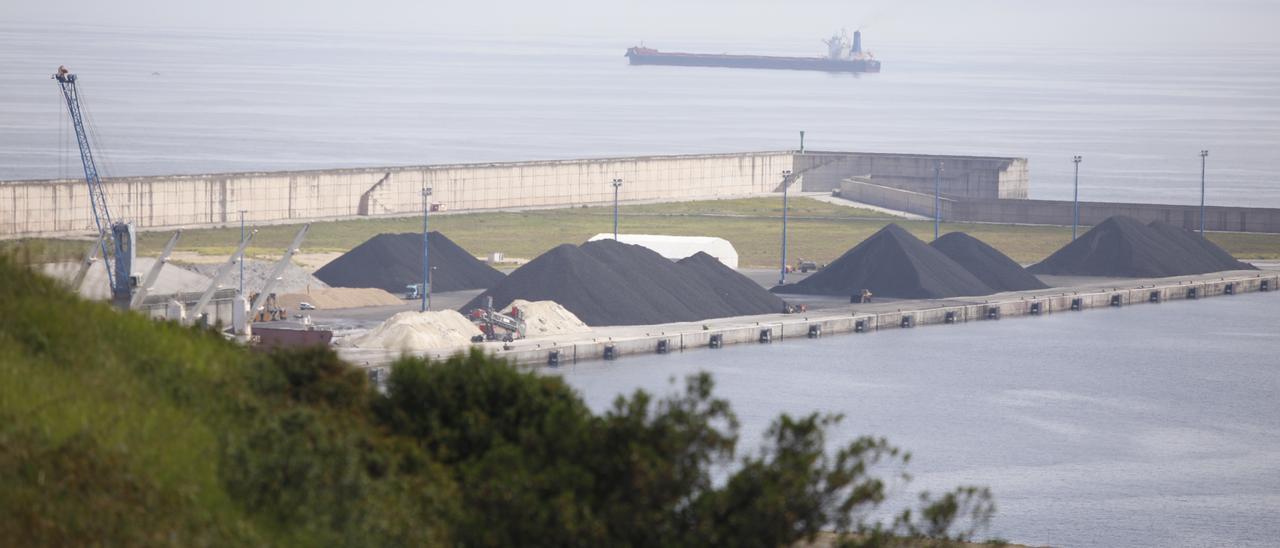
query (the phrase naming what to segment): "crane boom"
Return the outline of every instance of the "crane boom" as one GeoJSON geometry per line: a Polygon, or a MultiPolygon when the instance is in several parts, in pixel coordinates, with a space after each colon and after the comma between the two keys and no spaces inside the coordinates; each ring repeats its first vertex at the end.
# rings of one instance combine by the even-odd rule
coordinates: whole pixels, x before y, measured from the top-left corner
{"type": "Polygon", "coordinates": [[[101,253],[114,302],[127,308],[132,293],[131,278],[132,274],[133,236],[132,227],[126,223],[113,221],[103,186],[96,166],[81,110],[76,75],[71,73],[64,65],[51,77],[57,81],[65,100],[76,135],[95,223],[100,241],[101,253]]]}

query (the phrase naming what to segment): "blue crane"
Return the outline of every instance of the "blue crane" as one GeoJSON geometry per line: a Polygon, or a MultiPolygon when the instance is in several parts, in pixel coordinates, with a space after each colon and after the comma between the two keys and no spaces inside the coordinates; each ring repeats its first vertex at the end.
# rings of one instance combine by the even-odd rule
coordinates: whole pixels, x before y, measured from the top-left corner
{"type": "Polygon", "coordinates": [[[67,105],[76,135],[101,249],[101,255],[105,265],[113,302],[122,307],[127,308],[131,299],[134,283],[132,279],[132,266],[134,261],[136,238],[132,224],[112,219],[105,193],[93,156],[81,111],[77,86],[77,77],[62,65],[52,78],[58,82],[67,105]]]}

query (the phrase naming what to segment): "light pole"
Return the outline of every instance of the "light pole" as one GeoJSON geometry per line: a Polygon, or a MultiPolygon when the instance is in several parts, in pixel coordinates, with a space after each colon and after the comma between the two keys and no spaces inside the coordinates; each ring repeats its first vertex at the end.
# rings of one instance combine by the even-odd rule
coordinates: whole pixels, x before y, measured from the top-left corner
{"type": "Polygon", "coordinates": [[[1201,192],[1200,215],[1200,233],[1202,237],[1204,236],[1205,226],[1205,170],[1207,159],[1209,153],[1208,150],[1203,150],[1199,153],[1202,160],[1201,192]]]}
{"type": "MultiPolygon", "coordinates": [[[[239,294],[244,297],[244,258],[243,255],[239,258],[239,294]]],[[[243,242],[245,235],[245,231],[244,216],[247,210],[239,210],[240,224],[240,232],[241,242],[243,242]]]]}
{"type": "Polygon", "coordinates": [[[939,161],[936,167],[935,174],[935,213],[934,218],[935,229],[934,240],[939,239],[940,225],[940,177],[943,167],[943,162],[939,161]]]}
{"type": "Polygon", "coordinates": [[[623,179],[619,178],[614,178],[611,183],[614,190],[614,224],[613,229],[615,241],[618,241],[619,211],[619,190],[623,183],[623,179]]]}
{"type": "Polygon", "coordinates": [[[1078,182],[1079,182],[1079,165],[1082,160],[1082,156],[1076,154],[1073,159],[1075,173],[1074,178],[1073,205],[1073,223],[1072,242],[1077,238],[1079,219],[1078,182]]]}
{"type": "Polygon", "coordinates": [[[429,222],[430,202],[429,198],[433,190],[429,187],[425,187],[422,191],[424,206],[424,217],[423,240],[424,280],[420,311],[424,312],[429,310],[430,280],[429,245],[429,222]]]}
{"type": "Polygon", "coordinates": [[[787,231],[788,209],[788,187],[790,182],[791,170],[782,170],[783,204],[782,229],[781,246],[781,260],[779,285],[785,284],[787,268],[787,231]]]}

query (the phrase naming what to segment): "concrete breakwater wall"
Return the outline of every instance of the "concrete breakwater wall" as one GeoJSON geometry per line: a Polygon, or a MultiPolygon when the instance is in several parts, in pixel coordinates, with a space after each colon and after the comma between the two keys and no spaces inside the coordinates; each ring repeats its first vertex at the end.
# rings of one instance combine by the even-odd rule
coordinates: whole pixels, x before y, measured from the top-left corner
{"type": "Polygon", "coordinates": [[[796,156],[796,171],[806,173],[802,183],[804,191],[828,191],[840,188],[843,179],[853,176],[869,177],[879,184],[909,191],[933,193],[936,179],[944,195],[977,199],[1026,199],[1029,191],[1029,170],[1027,161],[1022,158],[826,152],[807,152],[796,156]],[[940,173],[935,169],[940,165],[944,166],[940,173]]]}
{"type": "MultiPolygon", "coordinates": [[[[944,221],[1013,224],[1072,225],[1073,201],[970,198],[944,194],[940,201],[941,217],[944,221]]],[[[1095,225],[1114,215],[1125,215],[1145,222],[1160,221],[1190,229],[1200,229],[1200,209],[1198,205],[1185,205],[1097,202],[1080,202],[1080,224],[1095,225]]],[[[930,217],[934,216],[934,195],[931,187],[926,193],[893,187],[873,178],[850,177],[840,183],[841,196],[855,201],[930,217]]],[[[1280,233],[1280,209],[1218,206],[1206,206],[1205,211],[1205,229],[1213,231],[1228,231],[1280,233]]]]}
{"type": "MultiPolygon", "coordinates": [[[[1276,290],[1280,282],[1280,272],[1239,273],[1233,272],[1146,283],[1125,287],[1058,288],[998,295],[987,300],[951,299],[949,303],[903,301],[899,310],[871,313],[826,310],[803,314],[766,316],[708,321],[703,324],[680,324],[648,326],[643,336],[603,337],[599,334],[591,339],[529,340],[505,350],[492,342],[486,347],[493,355],[520,365],[538,366],[568,364],[582,361],[616,359],[624,356],[712,349],[734,344],[755,344],[810,338],[813,331],[817,337],[845,333],[870,333],[876,331],[1081,311],[1093,308],[1118,307],[1276,290]]],[[[431,359],[444,359],[467,348],[463,347],[426,353],[431,359]]],[[[397,356],[388,355],[380,360],[365,361],[365,366],[378,367],[397,356]]]]}
{"type": "MultiPolygon", "coordinates": [[[[1015,198],[1026,196],[1026,161],[1014,158],[957,157],[839,152],[772,151],[723,154],[652,156],[550,161],[416,166],[300,171],[110,178],[103,182],[115,218],[131,220],[139,230],[231,225],[239,222],[239,212],[244,210],[246,223],[261,224],[420,214],[423,208],[422,187],[433,188],[431,200],[440,210],[461,211],[601,205],[613,202],[612,179],[621,178],[620,201],[670,201],[767,195],[778,190],[784,169],[802,175],[803,189],[831,190],[850,175],[868,175],[910,186],[930,176],[938,158],[948,163],[948,177],[955,181],[954,190],[964,196],[1015,198]]],[[[0,181],[0,238],[92,234],[94,224],[84,180],[0,181]]]]}

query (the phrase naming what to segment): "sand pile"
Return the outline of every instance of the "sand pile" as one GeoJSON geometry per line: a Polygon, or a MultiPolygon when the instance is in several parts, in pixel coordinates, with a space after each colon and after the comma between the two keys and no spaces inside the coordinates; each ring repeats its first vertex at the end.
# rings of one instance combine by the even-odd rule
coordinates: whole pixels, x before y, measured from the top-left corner
{"type": "Polygon", "coordinates": [[[998,292],[1040,289],[1048,287],[1016,262],[993,247],[969,235],[953,231],[928,244],[959,264],[989,287],[998,292]]]}
{"type": "Polygon", "coordinates": [[[590,328],[571,312],[553,301],[541,301],[531,302],[517,298],[507,307],[503,310],[503,314],[512,315],[512,308],[518,308],[525,323],[526,329],[526,337],[589,332],[590,328]]]}
{"type": "Polygon", "coordinates": [[[299,304],[303,302],[309,303],[321,310],[397,305],[404,304],[403,300],[399,297],[381,289],[373,288],[325,288],[313,289],[307,293],[295,293],[277,294],[277,304],[290,312],[299,310],[299,304]]]}
{"type": "Polygon", "coordinates": [[[455,310],[422,312],[408,311],[396,314],[377,327],[365,334],[353,337],[349,342],[354,346],[364,348],[377,348],[402,351],[423,351],[468,345],[474,336],[481,335],[480,331],[473,323],[455,310]]]}
{"type": "Polygon", "coordinates": [[[463,312],[482,306],[487,297],[493,297],[494,307],[503,308],[516,299],[555,301],[590,326],[656,324],[743,315],[781,312],[785,303],[737,272],[727,268],[711,268],[708,263],[717,261],[709,256],[688,258],[677,263],[664,258],[652,250],[611,240],[600,240],[577,246],[567,244],[559,246],[541,255],[510,274],[500,283],[462,307],[463,312]]]}
{"type": "MultiPolygon", "coordinates": [[[[212,282],[210,278],[167,262],[161,268],[160,273],[149,292],[150,295],[167,295],[177,293],[204,292],[212,282]]],[[[84,299],[111,299],[104,262],[99,260],[91,265],[78,291],[84,299]]],[[[41,272],[50,277],[67,282],[72,281],[81,266],[77,261],[66,263],[53,263],[41,265],[41,272]]],[[[133,271],[140,280],[146,276],[155,263],[156,258],[146,257],[137,257],[134,262],[133,271]]],[[[224,280],[223,287],[235,287],[234,281],[229,277],[224,280]]]]}
{"type": "MultiPolygon", "coordinates": [[[[293,263],[287,263],[272,292],[278,294],[303,292],[309,289],[325,288],[330,286],[313,276],[305,269],[293,263]]],[[[267,280],[278,261],[246,260],[244,263],[245,291],[250,294],[257,293],[264,287],[267,280]]],[[[211,279],[222,265],[222,263],[213,264],[194,264],[184,267],[211,279]]],[[[225,287],[239,287],[238,277],[240,272],[239,266],[234,266],[222,282],[225,287]]]]}
{"type": "MultiPolygon", "coordinates": [[[[422,237],[420,233],[378,234],[317,270],[316,277],[334,287],[367,287],[379,288],[394,293],[403,293],[407,285],[421,283],[423,278],[423,260],[422,237]]],[[[491,287],[503,279],[503,273],[478,260],[439,232],[431,232],[428,239],[430,263],[433,269],[431,279],[433,293],[491,287]]]]}
{"type": "Polygon", "coordinates": [[[773,288],[773,292],[851,296],[866,288],[877,296],[914,299],[985,295],[995,292],[954,260],[916,238],[896,224],[890,224],[844,254],[825,268],[799,282],[773,288]]]}
{"type": "Polygon", "coordinates": [[[1112,216],[1042,261],[1028,269],[1038,274],[1123,277],[1163,277],[1252,268],[1233,259],[1222,249],[1194,233],[1162,223],[1147,226],[1132,218],[1123,216],[1112,216]]]}

